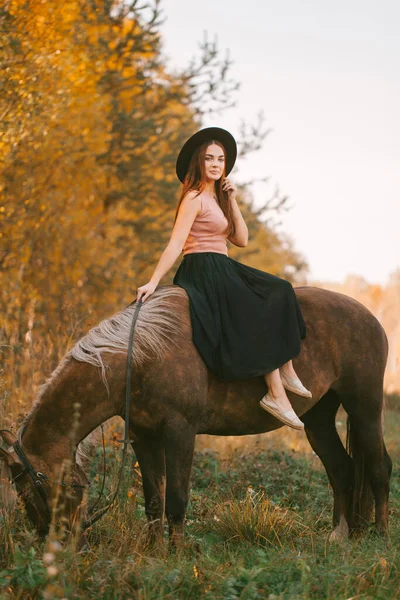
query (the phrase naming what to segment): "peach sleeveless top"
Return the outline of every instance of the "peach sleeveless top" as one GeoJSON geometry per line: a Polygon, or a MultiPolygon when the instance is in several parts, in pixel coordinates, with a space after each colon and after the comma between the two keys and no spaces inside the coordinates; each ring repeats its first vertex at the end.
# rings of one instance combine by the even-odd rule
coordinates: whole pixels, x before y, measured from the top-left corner
{"type": "Polygon", "coordinates": [[[200,212],[196,217],[184,245],[183,252],[184,255],[197,252],[214,252],[228,255],[227,243],[228,229],[228,222],[223,212],[216,199],[206,192],[202,192],[200,196],[202,208],[200,212]]]}

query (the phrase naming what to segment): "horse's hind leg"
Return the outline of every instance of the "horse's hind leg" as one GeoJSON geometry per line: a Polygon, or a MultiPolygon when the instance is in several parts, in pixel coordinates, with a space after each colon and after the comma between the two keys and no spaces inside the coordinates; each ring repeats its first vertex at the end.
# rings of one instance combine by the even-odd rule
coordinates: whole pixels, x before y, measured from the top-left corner
{"type": "Polygon", "coordinates": [[[166,458],[166,514],[169,525],[169,536],[170,546],[181,547],[183,543],[184,525],[184,521],[189,495],[189,481],[193,456],[195,440],[195,431],[193,431],[185,420],[179,419],[172,424],[166,426],[163,436],[166,458]]]}
{"type": "Polygon", "coordinates": [[[330,541],[339,541],[348,536],[350,529],[351,508],[354,482],[354,469],[352,460],[345,450],[337,432],[335,424],[335,418],[340,402],[339,397],[333,390],[329,390],[315,406],[302,417],[308,439],[313,449],[324,465],[334,493],[333,530],[330,537],[330,541]]]}
{"type": "Polygon", "coordinates": [[[358,483],[355,495],[355,512],[359,515],[361,523],[368,519],[368,505],[363,515],[363,495],[370,484],[375,501],[375,524],[377,532],[381,534],[386,534],[388,525],[388,516],[389,482],[392,468],[392,464],[384,443],[382,427],[383,393],[381,384],[375,394],[372,385],[363,393],[341,395],[343,405],[349,415],[350,427],[350,445],[357,472],[356,479],[358,483]]]}
{"type": "Polygon", "coordinates": [[[165,453],[161,440],[148,434],[143,434],[138,436],[136,431],[132,445],[139,464],[142,476],[143,489],[145,500],[145,512],[148,520],[149,530],[149,542],[159,542],[163,541],[164,529],[165,483],[165,453]]]}

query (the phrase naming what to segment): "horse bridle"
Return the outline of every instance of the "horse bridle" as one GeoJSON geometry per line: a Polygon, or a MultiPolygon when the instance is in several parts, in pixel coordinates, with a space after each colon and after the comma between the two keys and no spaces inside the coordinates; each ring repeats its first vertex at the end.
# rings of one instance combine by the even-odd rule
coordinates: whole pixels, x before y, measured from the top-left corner
{"type": "MultiPolygon", "coordinates": [[[[131,325],[128,345],[127,364],[126,390],[125,403],[125,418],[124,439],[118,441],[124,444],[120,470],[117,487],[108,505],[102,509],[90,519],[84,523],[83,528],[85,530],[101,518],[110,508],[113,504],[119,491],[123,475],[126,458],[128,444],[133,442],[129,438],[130,389],[131,385],[131,370],[133,342],[134,331],[139,311],[142,304],[141,298],[137,303],[131,325]]],[[[11,481],[12,484],[25,475],[29,475],[34,485],[45,504],[47,512],[50,514],[50,510],[48,502],[48,497],[43,486],[43,481],[50,481],[49,477],[43,473],[35,470],[27,457],[18,440],[11,445],[20,460],[24,468],[11,481]]],[[[86,488],[87,486],[80,484],[69,484],[61,482],[61,486],[65,487],[80,488],[86,488]]],[[[104,481],[98,498],[95,503],[89,510],[89,515],[94,509],[100,500],[104,486],[104,481]]],[[[104,448],[104,437],[103,439],[103,450],[104,448]]]]}
{"type": "MultiPolygon", "coordinates": [[[[46,507],[47,512],[50,513],[50,509],[48,503],[48,498],[45,490],[43,486],[43,481],[50,481],[50,477],[39,471],[35,471],[20,444],[18,440],[11,445],[20,460],[23,466],[23,470],[14,477],[11,481],[12,484],[25,475],[29,475],[34,485],[42,499],[46,507]]],[[[88,487],[80,484],[69,484],[62,482],[59,484],[64,487],[81,488],[88,487]]]]}
{"type": "Polygon", "coordinates": [[[12,485],[13,484],[22,477],[27,474],[29,475],[35,487],[38,491],[48,510],[49,510],[47,499],[47,495],[43,487],[42,480],[47,480],[48,478],[46,475],[39,471],[35,471],[33,467],[22,448],[21,449],[20,443],[17,441],[11,446],[20,460],[23,466],[23,470],[14,477],[11,481],[12,485]]]}

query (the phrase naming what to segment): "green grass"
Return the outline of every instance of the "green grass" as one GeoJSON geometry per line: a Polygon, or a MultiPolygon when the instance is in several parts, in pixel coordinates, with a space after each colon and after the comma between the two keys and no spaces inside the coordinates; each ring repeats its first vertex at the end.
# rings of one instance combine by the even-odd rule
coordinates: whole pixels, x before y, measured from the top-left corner
{"type": "MultiPolygon", "coordinates": [[[[167,547],[148,550],[144,542],[146,527],[140,477],[137,473],[132,477],[134,457],[130,461],[118,505],[92,528],[87,545],[78,552],[71,546],[59,548],[56,539],[41,546],[19,508],[0,514],[0,598],[56,598],[137,599],[210,598],[231,600],[276,599],[384,599],[400,597],[400,562],[398,556],[400,544],[400,480],[398,471],[400,416],[399,410],[389,410],[386,417],[386,442],[394,463],[391,485],[390,539],[384,540],[369,534],[346,541],[340,546],[328,543],[332,510],[332,494],[320,463],[311,452],[294,452],[283,444],[281,449],[268,450],[268,436],[262,449],[253,454],[243,454],[243,446],[226,461],[211,451],[196,452],[191,481],[191,497],[187,515],[185,548],[181,554],[170,554],[167,547]]],[[[115,485],[119,462],[119,451],[111,446],[107,448],[108,492],[115,485]]],[[[100,469],[101,454],[97,452],[92,468],[92,478],[100,469]]]]}

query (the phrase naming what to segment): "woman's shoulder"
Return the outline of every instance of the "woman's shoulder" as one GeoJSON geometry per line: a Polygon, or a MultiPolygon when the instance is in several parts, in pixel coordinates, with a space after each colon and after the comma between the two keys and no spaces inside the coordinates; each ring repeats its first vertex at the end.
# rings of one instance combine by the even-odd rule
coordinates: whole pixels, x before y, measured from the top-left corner
{"type": "Polygon", "coordinates": [[[185,194],[183,198],[183,200],[192,200],[201,195],[201,192],[197,190],[188,190],[185,194]]]}
{"type": "Polygon", "coordinates": [[[203,209],[203,194],[201,191],[197,190],[189,190],[184,196],[182,200],[182,203],[189,204],[195,203],[200,211],[203,209]]]}

